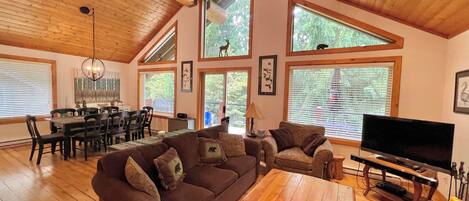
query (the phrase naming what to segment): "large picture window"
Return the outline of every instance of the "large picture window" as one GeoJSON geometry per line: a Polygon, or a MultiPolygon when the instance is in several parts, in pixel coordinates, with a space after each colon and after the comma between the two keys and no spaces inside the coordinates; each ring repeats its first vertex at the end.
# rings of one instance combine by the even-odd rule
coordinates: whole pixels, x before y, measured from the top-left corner
{"type": "Polygon", "coordinates": [[[8,56],[0,55],[0,119],[9,119],[11,120],[16,117],[21,117],[28,114],[33,115],[47,115],[55,106],[55,81],[55,61],[30,58],[22,58],[15,59],[15,56],[8,56]]]}
{"type": "Polygon", "coordinates": [[[154,110],[157,115],[167,116],[174,117],[175,109],[175,69],[156,69],[150,70],[140,71],[141,93],[141,99],[140,106],[152,106],[154,110]]]}
{"type": "Polygon", "coordinates": [[[319,6],[309,2],[296,0],[290,0],[288,35],[287,43],[288,49],[287,55],[299,55],[335,53],[349,52],[379,50],[403,48],[403,38],[393,34],[333,11],[319,6]]]}
{"type": "Polygon", "coordinates": [[[199,58],[202,59],[214,59],[222,57],[231,58],[237,58],[251,55],[252,5],[252,0],[203,0],[200,8],[201,10],[201,32],[199,58]],[[217,13],[221,12],[225,17],[221,17],[217,13]],[[225,55],[225,49],[227,50],[225,55]]]}
{"type": "Polygon", "coordinates": [[[363,114],[371,114],[388,116],[397,114],[396,99],[399,90],[398,83],[398,79],[400,72],[398,65],[391,60],[385,60],[382,62],[364,63],[320,64],[316,63],[308,64],[302,64],[289,67],[288,98],[288,103],[287,120],[298,123],[324,126],[326,129],[326,135],[335,138],[358,141],[361,141],[362,123],[363,114]]]}

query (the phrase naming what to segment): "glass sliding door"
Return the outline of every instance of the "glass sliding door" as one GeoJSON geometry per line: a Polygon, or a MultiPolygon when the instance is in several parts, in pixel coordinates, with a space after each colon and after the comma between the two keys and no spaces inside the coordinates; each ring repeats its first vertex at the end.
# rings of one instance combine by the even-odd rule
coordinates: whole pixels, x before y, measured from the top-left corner
{"type": "Polygon", "coordinates": [[[247,108],[249,89],[248,90],[249,74],[247,70],[245,71],[236,71],[214,72],[215,73],[207,72],[201,74],[203,77],[202,82],[202,90],[203,98],[202,102],[203,114],[201,114],[203,126],[205,128],[220,125],[222,117],[230,117],[229,132],[231,133],[244,134],[246,130],[246,119],[244,116],[247,108]]]}

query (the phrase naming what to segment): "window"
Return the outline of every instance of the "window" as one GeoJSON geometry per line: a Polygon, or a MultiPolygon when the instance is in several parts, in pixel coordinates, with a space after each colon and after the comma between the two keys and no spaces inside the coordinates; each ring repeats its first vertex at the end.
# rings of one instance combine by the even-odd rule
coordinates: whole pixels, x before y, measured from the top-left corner
{"type": "Polygon", "coordinates": [[[28,114],[33,115],[47,115],[55,106],[55,85],[52,84],[56,81],[53,75],[55,75],[55,61],[19,57],[16,60],[15,56],[10,56],[0,55],[0,118],[8,118],[21,117],[28,114]]]}
{"type": "MultiPolygon", "coordinates": [[[[228,57],[251,56],[251,33],[252,25],[251,21],[252,7],[252,0],[204,0],[201,6],[201,32],[200,53],[199,58],[203,59],[208,58],[228,57]],[[219,21],[212,19],[211,14],[215,7],[219,8],[217,11],[223,10],[226,15],[226,19],[221,25],[219,21]],[[228,47],[227,55],[224,55],[223,47],[228,47]],[[223,57],[219,55],[223,53],[223,57]]],[[[218,19],[220,18],[214,17],[214,18],[218,19]]]]}
{"type": "Polygon", "coordinates": [[[297,0],[291,0],[290,20],[288,44],[290,55],[300,55],[309,54],[351,52],[356,51],[376,50],[402,48],[403,38],[398,36],[335,12],[308,2],[295,3],[297,0]]]}
{"type": "Polygon", "coordinates": [[[326,129],[326,135],[331,137],[357,141],[361,141],[362,123],[362,118],[363,114],[387,115],[397,115],[397,101],[399,90],[398,83],[399,85],[400,64],[395,63],[391,60],[383,60],[383,63],[371,63],[349,64],[345,63],[339,64],[310,64],[293,66],[289,66],[288,100],[288,107],[287,120],[298,123],[324,126],[326,129]]]}
{"type": "Polygon", "coordinates": [[[163,63],[175,63],[177,55],[177,21],[155,44],[150,50],[145,53],[143,57],[139,60],[139,64],[144,65],[163,63]]]}
{"type": "Polygon", "coordinates": [[[174,116],[175,110],[175,69],[145,69],[145,71],[140,70],[140,74],[141,86],[142,98],[140,104],[142,106],[152,106],[156,114],[166,116],[174,116]]]}

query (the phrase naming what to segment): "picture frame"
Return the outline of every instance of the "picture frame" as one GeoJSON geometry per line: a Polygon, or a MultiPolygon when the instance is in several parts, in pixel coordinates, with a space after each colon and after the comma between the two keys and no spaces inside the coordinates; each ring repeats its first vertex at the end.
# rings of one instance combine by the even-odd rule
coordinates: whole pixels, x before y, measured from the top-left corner
{"type": "Polygon", "coordinates": [[[456,114],[457,113],[469,114],[469,70],[464,70],[466,71],[461,71],[456,73],[455,87],[454,106],[453,110],[456,114]]]}
{"type": "Polygon", "coordinates": [[[193,84],[193,61],[185,61],[181,62],[181,92],[186,92],[190,93],[192,92],[193,84]]]}
{"type": "Polygon", "coordinates": [[[259,59],[259,70],[258,91],[258,95],[263,95],[274,96],[276,95],[276,91],[277,69],[277,55],[269,55],[265,56],[260,56],[259,59]]]}

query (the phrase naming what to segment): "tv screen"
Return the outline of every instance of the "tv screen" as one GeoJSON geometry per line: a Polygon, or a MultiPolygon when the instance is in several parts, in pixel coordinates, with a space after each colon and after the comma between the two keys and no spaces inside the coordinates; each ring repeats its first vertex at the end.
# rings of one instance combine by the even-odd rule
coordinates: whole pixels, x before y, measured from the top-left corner
{"type": "Polygon", "coordinates": [[[453,146],[454,124],[441,123],[417,120],[371,115],[364,115],[363,122],[363,129],[361,147],[364,150],[390,157],[406,159],[410,160],[416,165],[425,166],[432,169],[448,173],[451,169],[452,151],[453,146]]]}

